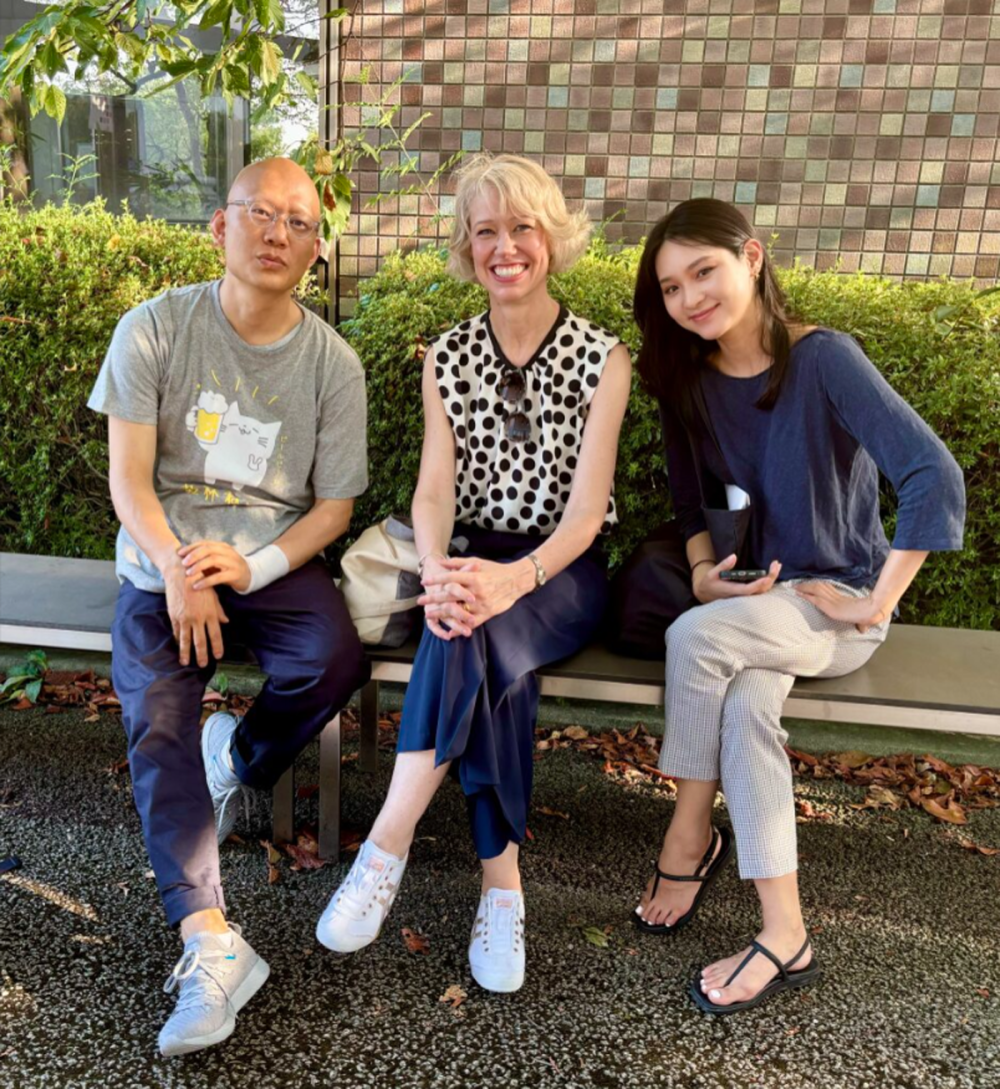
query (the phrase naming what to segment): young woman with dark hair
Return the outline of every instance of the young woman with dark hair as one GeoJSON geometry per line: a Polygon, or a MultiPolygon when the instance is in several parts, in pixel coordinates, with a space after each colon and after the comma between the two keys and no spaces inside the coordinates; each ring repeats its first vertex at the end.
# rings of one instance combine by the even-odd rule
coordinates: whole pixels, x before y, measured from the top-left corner
{"type": "Polygon", "coordinates": [[[762,905],[763,927],[748,947],[703,969],[691,984],[692,997],[705,1012],[728,1013],[752,1007],[778,991],[814,982],[819,975],[798,902],[795,808],[780,711],[795,678],[839,676],[862,666],[885,638],[892,613],[930,551],[962,548],[964,489],[961,471],[940,440],[884,380],[851,336],[791,321],[766,251],[739,210],[719,200],[685,201],[655,226],[649,238],[637,277],[634,314],[644,339],[637,363],[643,382],[660,404],[672,501],[690,562],[693,594],[701,604],[682,615],[666,633],[666,722],[660,769],[677,779],[677,804],[656,868],[635,915],[639,930],[663,935],[685,926],[732,851],[732,835],[712,827],[713,800],[721,780],[738,846],[740,877],[754,881],[762,905]],[[891,548],[879,517],[879,470],[898,493],[898,518],[891,548]],[[749,523],[743,545],[722,546],[720,529],[740,519],[749,523]],[[729,581],[739,553],[740,566],[762,569],[750,582],[729,581]]]}

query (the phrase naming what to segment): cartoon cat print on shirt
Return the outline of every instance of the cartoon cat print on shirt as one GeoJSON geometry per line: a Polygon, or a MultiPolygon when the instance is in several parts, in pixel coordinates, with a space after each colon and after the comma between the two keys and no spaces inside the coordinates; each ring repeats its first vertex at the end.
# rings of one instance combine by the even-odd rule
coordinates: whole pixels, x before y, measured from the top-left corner
{"type": "Polygon", "coordinates": [[[237,492],[245,486],[256,487],[260,485],[267,471],[269,457],[273,453],[282,422],[264,424],[250,416],[242,416],[237,401],[229,403],[222,394],[203,391],[199,396],[197,404],[188,412],[185,423],[207,455],[205,467],[205,483],[213,486],[218,481],[229,482],[237,492]]]}

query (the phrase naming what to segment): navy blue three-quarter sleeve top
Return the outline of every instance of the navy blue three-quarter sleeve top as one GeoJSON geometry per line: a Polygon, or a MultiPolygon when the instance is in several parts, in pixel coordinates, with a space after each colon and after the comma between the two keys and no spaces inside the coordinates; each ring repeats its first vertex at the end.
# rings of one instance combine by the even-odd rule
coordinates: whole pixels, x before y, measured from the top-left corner
{"type": "MultiPolygon", "coordinates": [[[[879,515],[879,469],[892,485],[898,496],[898,515],[892,547],[899,550],[956,550],[962,547],[966,494],[961,470],[940,439],[884,379],[851,336],[821,328],[796,342],[778,400],[770,411],[755,407],[768,381],[768,371],[750,378],[735,378],[706,367],[701,376],[705,402],[727,466],[723,466],[708,435],[695,441],[710,480],[737,485],[749,494],[753,506],[751,550],[753,561],[763,568],[776,559],[782,563],[781,580],[807,577],[832,579],[857,587],[870,587],[876,580],[890,548],[879,515]]],[[[669,486],[679,526],[686,539],[706,529],[694,462],[688,440],[667,406],[662,405],[669,486]]]]}

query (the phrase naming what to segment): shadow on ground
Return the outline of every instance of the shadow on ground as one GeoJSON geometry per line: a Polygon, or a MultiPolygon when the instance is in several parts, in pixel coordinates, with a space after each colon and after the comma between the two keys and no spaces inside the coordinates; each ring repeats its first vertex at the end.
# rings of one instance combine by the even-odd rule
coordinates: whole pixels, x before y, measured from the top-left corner
{"type": "MultiPolygon", "coordinates": [[[[517,996],[490,996],[471,983],[465,952],[479,887],[460,792],[448,782],[423,822],[402,891],[379,943],[351,960],[335,961],[314,943],[313,925],[346,867],[292,874],[284,863],[280,883],[268,885],[265,854],[255,843],[269,828],[266,798],[241,830],[248,844],[223,848],[223,870],[232,916],[272,966],[271,980],[240,1017],[235,1037],[217,1049],[181,1059],[159,1059],[155,1035],[173,1003],[160,987],[179,952],[179,941],[164,928],[126,778],[107,772],[125,753],[120,727],[112,717],[87,725],[81,713],[0,712],[0,854],[16,850],[26,863],[21,873],[0,879],[0,1087],[192,1088],[312,1086],[346,1089],[471,1086],[726,1089],[737,1086],[843,1089],[998,1089],[1000,1075],[1000,859],[965,852],[923,813],[857,812],[858,790],[834,783],[798,783],[797,790],[831,820],[800,825],[803,899],[826,980],[812,992],[782,996],[759,1010],[726,1019],[705,1018],[684,995],[697,966],[738,949],[755,932],[755,898],[730,867],[707,900],[695,925],[670,940],[639,937],[628,915],[645,880],[672,805],[662,791],[644,784],[627,786],[604,777],[599,760],[565,751],[547,755],[537,763],[533,841],[524,848],[529,960],[527,984],[517,996]],[[399,936],[404,925],[429,936],[430,955],[411,954],[399,936]],[[587,943],[583,927],[611,928],[607,949],[587,943]],[[457,1011],[438,1000],[455,983],[469,993],[457,1011]],[[565,812],[570,820],[542,814],[538,805],[565,812]]],[[[370,825],[388,783],[389,757],[375,777],[345,767],[345,822],[361,830],[370,825]]],[[[967,832],[981,844],[1000,846],[1000,810],[975,813],[967,832]]],[[[306,754],[299,781],[310,781],[313,756],[306,754]]]]}

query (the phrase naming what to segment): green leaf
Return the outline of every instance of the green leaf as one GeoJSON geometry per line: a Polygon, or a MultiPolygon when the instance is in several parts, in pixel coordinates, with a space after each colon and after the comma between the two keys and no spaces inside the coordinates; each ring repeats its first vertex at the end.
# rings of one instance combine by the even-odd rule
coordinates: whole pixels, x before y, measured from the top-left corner
{"type": "Polygon", "coordinates": [[[204,30],[213,26],[231,22],[232,15],[233,0],[215,0],[201,17],[199,24],[200,29],[204,30]]]}
{"type": "Polygon", "coordinates": [[[26,660],[29,665],[34,667],[43,672],[48,669],[48,661],[46,653],[39,649],[32,649],[26,656],[26,660]]]}
{"type": "Polygon", "coordinates": [[[54,39],[50,39],[42,50],[37,62],[43,74],[50,78],[65,70],[65,65],[63,57],[58,48],[54,39]]]}
{"type": "Polygon", "coordinates": [[[280,0],[268,0],[268,14],[270,25],[278,32],[284,31],[285,27],[285,17],[283,8],[280,0]]]}
{"type": "Polygon", "coordinates": [[[347,8],[337,8],[323,14],[322,18],[330,20],[341,21],[348,16],[349,12],[347,8]]]}
{"type": "Polygon", "coordinates": [[[40,694],[43,682],[41,678],[39,678],[26,685],[24,691],[25,696],[31,703],[36,703],[40,694]]]}
{"type": "Polygon", "coordinates": [[[593,926],[587,926],[582,929],[582,933],[586,941],[595,946],[602,948],[608,948],[610,939],[603,929],[593,926]]]}
{"type": "Polygon", "coordinates": [[[319,90],[317,81],[305,71],[298,71],[295,78],[299,84],[310,97],[315,97],[319,90]]]}
{"type": "Polygon", "coordinates": [[[61,124],[64,118],[66,109],[67,102],[66,95],[56,86],[50,83],[45,93],[45,98],[44,107],[47,113],[55,119],[58,124],[61,124]]]}
{"type": "Polygon", "coordinates": [[[35,674],[20,674],[9,677],[0,687],[0,695],[1,695],[16,687],[18,688],[26,682],[30,681],[34,678],[35,674]]]}
{"type": "Polygon", "coordinates": [[[282,52],[275,42],[264,40],[261,44],[260,67],[260,78],[265,86],[274,83],[281,74],[281,69],[282,52]]]}

